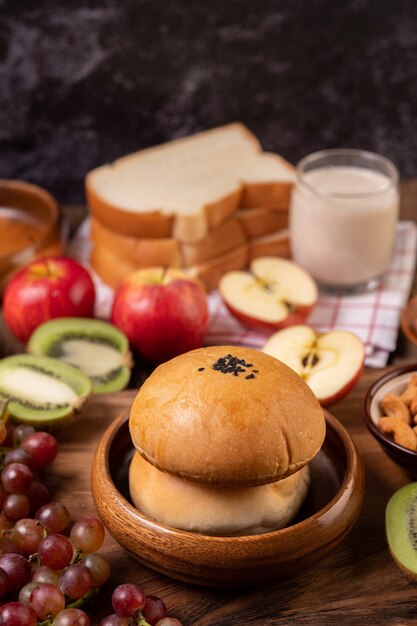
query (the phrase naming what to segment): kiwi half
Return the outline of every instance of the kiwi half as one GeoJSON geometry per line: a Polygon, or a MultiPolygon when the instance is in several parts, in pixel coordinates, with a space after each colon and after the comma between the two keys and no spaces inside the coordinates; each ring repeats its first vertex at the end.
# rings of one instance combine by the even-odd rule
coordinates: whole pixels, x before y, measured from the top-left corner
{"type": "Polygon", "coordinates": [[[101,393],[118,391],[124,388],[129,383],[132,361],[127,337],[113,325],[102,321],[84,318],[59,318],[42,323],[29,338],[28,351],[33,354],[49,356],[76,367],[85,373],[92,381],[94,393],[101,393]]]}
{"type": "Polygon", "coordinates": [[[417,579],[417,482],[406,485],[396,492],[391,498],[388,503],[386,511],[386,532],[389,548],[394,559],[404,574],[413,579],[417,579]]]}
{"type": "Polygon", "coordinates": [[[53,426],[72,417],[81,407],[91,393],[92,387],[90,379],[82,372],[71,366],[51,358],[26,354],[20,354],[5,358],[0,361],[0,401],[7,401],[7,413],[17,421],[31,424],[36,427],[44,427],[53,426]]]}

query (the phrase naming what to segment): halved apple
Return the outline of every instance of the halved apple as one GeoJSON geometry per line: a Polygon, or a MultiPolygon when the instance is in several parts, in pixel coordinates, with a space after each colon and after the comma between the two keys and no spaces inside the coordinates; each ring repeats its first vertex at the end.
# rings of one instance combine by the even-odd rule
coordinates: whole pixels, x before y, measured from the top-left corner
{"type": "Polygon", "coordinates": [[[312,328],[305,325],[297,325],[277,332],[267,341],[262,350],[268,354],[273,356],[290,367],[305,380],[316,396],[322,406],[328,406],[335,403],[347,394],[358,381],[363,371],[365,354],[364,347],[360,339],[352,332],[337,330],[322,334],[316,333],[312,328]]]}
{"type": "Polygon", "coordinates": [[[318,292],[316,284],[307,272],[291,261],[275,257],[259,257],[251,262],[249,272],[235,271],[226,273],[220,281],[219,286],[220,293],[229,311],[244,324],[253,328],[268,329],[278,329],[295,324],[300,324],[305,320],[318,300],[318,292]]]}

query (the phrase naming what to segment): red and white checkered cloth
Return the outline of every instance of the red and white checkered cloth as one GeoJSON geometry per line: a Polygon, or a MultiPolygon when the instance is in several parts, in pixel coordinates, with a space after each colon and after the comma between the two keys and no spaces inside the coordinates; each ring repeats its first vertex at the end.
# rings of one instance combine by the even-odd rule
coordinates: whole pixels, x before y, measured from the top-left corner
{"type": "MultiPolygon", "coordinates": [[[[417,242],[417,226],[412,222],[398,222],[393,257],[383,281],[375,291],[361,295],[335,296],[320,294],[318,303],[306,322],[318,331],[325,332],[336,329],[352,331],[358,335],[365,344],[366,354],[366,365],[372,367],[385,367],[389,353],[395,349],[401,312],[408,299],[415,269],[417,242]]],[[[245,327],[230,314],[224,305],[217,291],[210,293],[208,298],[211,321],[205,345],[223,344],[242,345],[261,348],[272,333],[255,331],[245,327]]],[[[89,234],[89,223],[87,220],[79,230],[69,249],[69,254],[84,263],[88,262],[90,249],[89,234]]],[[[105,319],[109,317],[113,298],[113,290],[106,286],[98,277],[94,275],[97,291],[96,316],[105,319]]]]}

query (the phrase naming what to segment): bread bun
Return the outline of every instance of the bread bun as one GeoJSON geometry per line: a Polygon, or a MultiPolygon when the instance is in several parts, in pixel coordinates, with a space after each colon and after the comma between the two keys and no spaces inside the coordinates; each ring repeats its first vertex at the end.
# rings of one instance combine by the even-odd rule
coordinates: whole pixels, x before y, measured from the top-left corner
{"type": "Polygon", "coordinates": [[[130,430],[133,443],[142,456],[157,468],[192,481],[227,487],[243,487],[271,483],[292,474],[308,463],[320,449],[325,435],[325,421],[323,411],[309,387],[294,371],[273,357],[253,349],[233,346],[217,346],[191,351],[160,365],[143,384],[133,403],[130,416],[130,430]]]}
{"type": "Polygon", "coordinates": [[[176,476],[160,471],[146,461],[136,452],[131,463],[129,473],[130,494],[134,504],[138,510],[162,524],[182,530],[213,535],[246,535],[262,533],[285,527],[294,518],[306,496],[309,484],[309,470],[308,465],[296,473],[282,480],[262,486],[232,489],[208,486],[184,480],[176,476]]]}

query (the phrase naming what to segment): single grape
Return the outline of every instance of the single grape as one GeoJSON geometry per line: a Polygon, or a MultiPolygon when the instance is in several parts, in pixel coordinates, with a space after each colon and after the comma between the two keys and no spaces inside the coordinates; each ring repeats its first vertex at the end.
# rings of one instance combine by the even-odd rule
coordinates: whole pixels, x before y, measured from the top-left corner
{"type": "Polygon", "coordinates": [[[72,559],[74,553],[72,544],[68,538],[60,534],[51,534],[43,539],[40,543],[38,551],[42,564],[54,570],[60,570],[68,566],[72,559]]]}
{"type": "Polygon", "coordinates": [[[59,584],[59,580],[63,572],[59,571],[53,570],[43,565],[36,568],[32,575],[32,581],[39,583],[50,583],[56,586],[60,585],[59,584]]]}
{"type": "Polygon", "coordinates": [[[112,599],[111,599],[113,608],[119,617],[132,617],[137,610],[143,609],[145,602],[145,595],[140,587],[132,583],[125,583],[115,588],[112,595],[112,599]]]}
{"type": "Polygon", "coordinates": [[[8,589],[8,576],[6,572],[3,568],[0,567],[0,598],[2,598],[6,593],[8,589]]]}
{"type": "Polygon", "coordinates": [[[101,521],[94,517],[85,517],[78,520],[71,529],[70,538],[75,548],[84,553],[89,553],[96,552],[101,546],[104,540],[105,534],[105,530],[101,521]]]}
{"type": "Polygon", "coordinates": [[[145,598],[145,605],[143,609],[142,608],[142,613],[148,623],[153,626],[160,620],[166,617],[167,613],[165,604],[159,597],[152,595],[147,595],[145,598]]]}
{"type": "Polygon", "coordinates": [[[109,579],[111,572],[110,563],[105,557],[98,553],[87,554],[83,560],[83,564],[89,569],[92,575],[93,581],[93,586],[100,587],[109,579]]]}
{"type": "Polygon", "coordinates": [[[31,454],[33,459],[33,466],[35,469],[39,469],[51,463],[56,457],[58,450],[58,446],[56,438],[52,435],[48,433],[39,431],[28,435],[21,443],[21,447],[31,454]]]}
{"type": "Polygon", "coordinates": [[[37,622],[36,615],[30,607],[24,605],[19,602],[10,602],[0,607],[0,624],[3,626],[37,626],[37,622]]]}
{"type": "Polygon", "coordinates": [[[65,609],[56,615],[52,623],[52,626],[90,626],[90,620],[87,614],[83,611],[79,609],[73,608],[68,608],[70,609],[65,609]]]}
{"type": "Polygon", "coordinates": [[[19,590],[30,581],[31,572],[29,564],[26,558],[18,554],[10,553],[12,554],[6,554],[0,557],[0,567],[6,572],[8,579],[7,592],[14,592],[19,590]]]}
{"type": "Polygon", "coordinates": [[[0,444],[2,444],[5,440],[7,436],[7,428],[5,423],[1,419],[0,424],[0,444]]]}
{"type": "Polygon", "coordinates": [[[85,565],[79,563],[77,564],[71,565],[65,569],[60,579],[59,584],[60,589],[68,596],[73,599],[77,599],[85,595],[90,590],[93,585],[93,578],[91,572],[85,565]]]}
{"type": "Polygon", "coordinates": [[[49,491],[47,487],[42,483],[36,480],[34,481],[29,489],[26,493],[30,503],[30,511],[34,513],[45,504],[51,500],[51,496],[49,491]]]}
{"type": "Polygon", "coordinates": [[[182,626],[182,624],[178,619],[171,617],[165,617],[157,622],[155,626],[182,626]]]}
{"type": "Polygon", "coordinates": [[[4,465],[6,466],[12,463],[19,463],[25,465],[31,469],[33,465],[32,455],[24,449],[19,447],[20,448],[15,448],[6,453],[4,460],[4,465]]]}
{"type": "Polygon", "coordinates": [[[37,585],[30,595],[30,605],[40,620],[45,620],[50,616],[54,616],[56,615],[65,608],[65,596],[59,588],[49,583],[42,583],[37,585]]]}
{"type": "Polygon", "coordinates": [[[20,602],[25,605],[29,606],[30,602],[30,596],[33,590],[39,583],[33,582],[33,581],[28,583],[23,587],[22,587],[19,593],[18,600],[20,602]]]}
{"type": "Polygon", "coordinates": [[[33,481],[33,475],[31,470],[25,465],[21,463],[11,463],[5,467],[1,475],[2,484],[7,492],[17,494],[25,493],[30,487],[33,481]]]}
{"type": "Polygon", "coordinates": [[[14,430],[13,437],[13,441],[15,446],[19,446],[22,441],[29,435],[35,432],[35,430],[32,426],[23,424],[19,424],[14,430]]]}
{"type": "Polygon", "coordinates": [[[45,534],[45,532],[42,526],[34,520],[30,518],[24,518],[17,521],[12,531],[11,535],[13,540],[19,549],[24,553],[28,555],[34,554],[38,551],[38,547],[45,534]]]}
{"type": "Polygon", "coordinates": [[[52,533],[59,533],[66,529],[70,521],[70,515],[68,510],[62,503],[52,501],[44,505],[37,510],[35,517],[38,520],[52,533]]]}
{"type": "Polygon", "coordinates": [[[97,626],[129,626],[129,618],[120,617],[116,614],[112,614],[107,616],[100,621],[97,626]]]}
{"type": "Polygon", "coordinates": [[[6,496],[3,505],[3,513],[6,518],[10,521],[16,522],[20,519],[28,517],[30,510],[30,503],[28,497],[24,494],[10,494],[6,496]]]}

